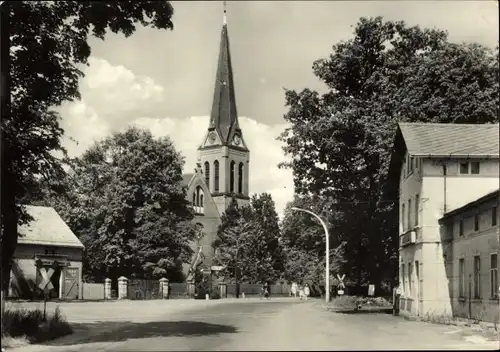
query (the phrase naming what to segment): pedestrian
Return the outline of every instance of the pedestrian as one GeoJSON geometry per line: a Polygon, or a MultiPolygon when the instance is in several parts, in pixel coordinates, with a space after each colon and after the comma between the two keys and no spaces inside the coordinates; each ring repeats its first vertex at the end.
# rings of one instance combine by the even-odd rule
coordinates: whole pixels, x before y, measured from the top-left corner
{"type": "Polygon", "coordinates": [[[304,289],[302,285],[299,285],[299,296],[301,300],[304,298],[304,289]]]}
{"type": "Polygon", "coordinates": [[[296,298],[297,296],[297,284],[296,282],[292,282],[291,289],[291,295],[296,298]]]}
{"type": "Polygon", "coordinates": [[[307,283],[304,288],[305,300],[307,300],[310,294],[310,289],[307,283]]]}
{"type": "Polygon", "coordinates": [[[270,295],[268,283],[266,282],[264,285],[264,296],[268,299],[270,299],[270,295]]]}

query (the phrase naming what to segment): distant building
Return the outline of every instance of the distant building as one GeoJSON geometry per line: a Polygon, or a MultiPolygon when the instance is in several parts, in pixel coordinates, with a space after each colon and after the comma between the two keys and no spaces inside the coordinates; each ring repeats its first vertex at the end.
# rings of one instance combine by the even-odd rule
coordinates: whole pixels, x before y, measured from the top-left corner
{"type": "Polygon", "coordinates": [[[419,315],[432,312],[452,314],[452,300],[449,293],[445,259],[443,249],[443,229],[438,221],[447,214],[499,188],[499,124],[453,124],[399,123],[395,137],[388,178],[388,192],[386,196],[390,199],[399,199],[399,258],[400,262],[399,281],[402,292],[401,309],[419,315]]]}
{"type": "Polygon", "coordinates": [[[249,203],[249,163],[250,153],[245,141],[238,121],[228,31],[224,14],[224,21],[222,29],[213,101],[209,125],[201,144],[198,149],[199,157],[194,173],[184,174],[184,185],[187,189],[187,196],[193,207],[196,215],[194,220],[200,229],[201,237],[199,244],[193,243],[193,248],[196,252],[192,264],[184,267],[185,273],[190,277],[189,272],[199,265],[206,270],[213,264],[218,265],[222,263],[213,263],[214,255],[212,244],[216,237],[222,215],[226,210],[234,196],[240,206],[249,203]]]}
{"type": "Polygon", "coordinates": [[[499,189],[450,212],[446,213],[440,221],[442,228],[442,242],[449,293],[451,300],[453,314],[459,317],[476,319],[491,322],[499,322],[499,301],[498,262],[500,229],[499,224],[499,189]]]}
{"type": "Polygon", "coordinates": [[[82,262],[84,246],[52,207],[26,206],[27,213],[34,218],[27,225],[19,226],[18,230],[19,234],[18,244],[14,253],[9,290],[9,296],[28,299],[43,297],[43,292],[39,286],[44,281],[44,274],[53,272],[50,278],[52,288],[49,293],[52,298],[71,299],[77,299],[82,298],[82,262]]]}

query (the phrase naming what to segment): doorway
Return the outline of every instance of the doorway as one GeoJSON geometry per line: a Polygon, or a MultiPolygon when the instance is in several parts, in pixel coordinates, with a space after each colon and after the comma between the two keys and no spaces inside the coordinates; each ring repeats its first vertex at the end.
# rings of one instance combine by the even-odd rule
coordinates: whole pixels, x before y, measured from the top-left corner
{"type": "Polygon", "coordinates": [[[416,303],[417,301],[416,308],[416,316],[420,316],[422,309],[422,286],[420,271],[421,270],[419,261],[415,261],[415,265],[416,283],[416,303]]]}

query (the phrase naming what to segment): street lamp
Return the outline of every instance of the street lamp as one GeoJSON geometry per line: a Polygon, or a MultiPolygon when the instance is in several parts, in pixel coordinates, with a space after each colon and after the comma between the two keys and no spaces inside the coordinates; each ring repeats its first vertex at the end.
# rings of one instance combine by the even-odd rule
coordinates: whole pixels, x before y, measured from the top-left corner
{"type": "Polygon", "coordinates": [[[326,261],[325,270],[325,299],[327,303],[330,301],[330,289],[329,278],[330,274],[329,261],[329,234],[327,226],[323,220],[322,221],[321,217],[311,211],[304,209],[295,207],[291,207],[292,210],[305,212],[313,216],[317,219],[318,219],[322,226],[324,230],[325,234],[325,240],[326,252],[325,256],[326,261]]]}

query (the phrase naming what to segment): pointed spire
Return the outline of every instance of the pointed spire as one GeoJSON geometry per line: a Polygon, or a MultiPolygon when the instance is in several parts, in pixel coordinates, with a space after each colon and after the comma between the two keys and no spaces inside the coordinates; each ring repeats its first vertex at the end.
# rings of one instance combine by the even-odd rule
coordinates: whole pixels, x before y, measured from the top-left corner
{"type": "Polygon", "coordinates": [[[223,3],[223,25],[226,25],[227,24],[226,9],[227,4],[225,0],[223,3]]]}
{"type": "Polygon", "coordinates": [[[219,54],[217,68],[213,102],[210,121],[209,129],[217,129],[221,137],[224,144],[228,142],[230,132],[237,128],[239,129],[238,124],[234,85],[228,34],[226,19],[226,3],[224,0],[224,12],[219,54]]]}

